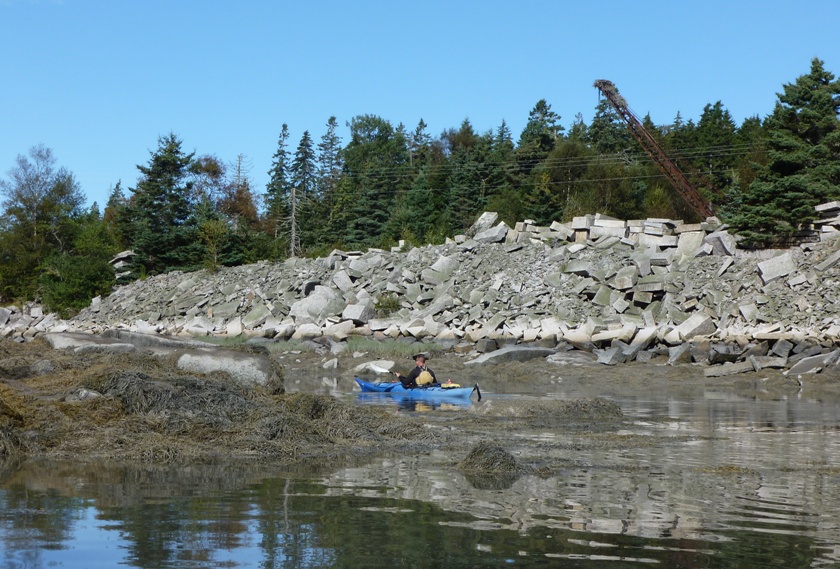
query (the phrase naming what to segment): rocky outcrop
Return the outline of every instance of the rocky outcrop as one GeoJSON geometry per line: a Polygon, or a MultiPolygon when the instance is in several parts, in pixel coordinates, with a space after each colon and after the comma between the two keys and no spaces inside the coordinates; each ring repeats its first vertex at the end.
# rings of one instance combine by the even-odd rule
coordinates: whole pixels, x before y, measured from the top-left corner
{"type": "Polygon", "coordinates": [[[187,340],[179,340],[153,335],[140,334],[121,330],[110,330],[101,335],[67,332],[54,332],[45,334],[44,338],[53,349],[70,350],[78,354],[96,353],[120,354],[142,350],[157,357],[170,359],[178,369],[190,372],[208,374],[216,372],[224,372],[235,382],[245,387],[266,386],[282,383],[282,377],[272,360],[266,355],[250,353],[209,346],[207,343],[187,340]]]}
{"type": "Polygon", "coordinates": [[[600,362],[609,365],[667,355],[669,362],[696,361],[718,364],[726,352],[730,363],[754,363],[753,368],[793,365],[799,359],[829,352],[840,334],[840,239],[831,238],[839,232],[821,230],[824,240],[789,249],[751,253],[736,249],[736,239],[715,217],[694,225],[665,219],[623,221],[601,215],[576,217],[570,223],[539,227],[525,220],[511,228],[485,213],[470,233],[440,244],[404,250],[333,251],[328,257],[226,268],[214,273],[172,273],[137,281],[93,302],[73,320],[61,321],[32,309],[0,308],[0,335],[24,338],[64,330],[100,333],[110,329],[181,336],[221,335],[311,339],[324,336],[339,342],[352,335],[435,341],[464,353],[476,347],[483,352],[515,343],[537,343],[546,348],[569,346],[594,352],[600,362]],[[394,310],[382,315],[384,305],[394,310]]]}

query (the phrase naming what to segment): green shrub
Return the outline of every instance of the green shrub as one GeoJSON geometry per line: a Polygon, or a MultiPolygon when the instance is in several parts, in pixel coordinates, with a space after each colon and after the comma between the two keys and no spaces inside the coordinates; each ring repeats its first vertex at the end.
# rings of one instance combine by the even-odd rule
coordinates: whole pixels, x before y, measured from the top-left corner
{"type": "Polygon", "coordinates": [[[105,258],[61,254],[51,257],[45,264],[38,280],[42,301],[50,311],[57,312],[61,317],[66,318],[76,314],[90,304],[92,298],[109,293],[115,281],[114,270],[105,258]]]}
{"type": "Polygon", "coordinates": [[[386,293],[377,297],[375,301],[375,309],[377,317],[384,318],[398,311],[400,307],[399,299],[394,293],[386,293]]]}

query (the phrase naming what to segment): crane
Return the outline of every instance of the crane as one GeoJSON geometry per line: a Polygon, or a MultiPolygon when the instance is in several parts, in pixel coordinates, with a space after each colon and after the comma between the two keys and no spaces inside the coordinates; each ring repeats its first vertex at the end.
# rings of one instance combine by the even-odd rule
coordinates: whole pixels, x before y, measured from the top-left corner
{"type": "Polygon", "coordinates": [[[631,133],[665,176],[692,209],[696,213],[703,219],[713,214],[711,204],[703,198],[695,188],[687,179],[678,166],[674,163],[651,135],[644,127],[641,122],[629,108],[626,101],[619,93],[613,82],[603,79],[595,81],[594,85],[613,107],[620,116],[627,124],[631,133]]]}

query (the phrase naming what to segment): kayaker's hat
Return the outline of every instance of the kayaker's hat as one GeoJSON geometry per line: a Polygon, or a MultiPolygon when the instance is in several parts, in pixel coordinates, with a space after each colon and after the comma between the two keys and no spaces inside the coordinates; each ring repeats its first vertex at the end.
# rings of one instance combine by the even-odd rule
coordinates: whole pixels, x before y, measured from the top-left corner
{"type": "Polygon", "coordinates": [[[419,358],[423,358],[424,361],[428,359],[427,355],[423,353],[419,353],[412,356],[412,360],[416,360],[419,358]]]}

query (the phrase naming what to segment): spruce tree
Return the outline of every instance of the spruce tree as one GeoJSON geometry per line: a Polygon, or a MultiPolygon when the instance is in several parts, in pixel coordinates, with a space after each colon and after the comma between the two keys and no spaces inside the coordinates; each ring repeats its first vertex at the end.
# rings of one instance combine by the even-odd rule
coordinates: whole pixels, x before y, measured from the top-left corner
{"type": "Polygon", "coordinates": [[[421,118],[416,128],[409,138],[410,164],[415,170],[420,168],[425,163],[429,156],[431,137],[426,131],[427,125],[423,119],[421,118]]]}
{"type": "Polygon", "coordinates": [[[193,182],[190,178],[190,171],[195,153],[185,154],[181,147],[182,143],[174,133],[158,139],[158,149],[152,153],[148,165],[137,165],[141,175],[136,187],[130,189],[133,195],[126,209],[128,222],[125,234],[136,253],[135,262],[135,274],[157,274],[177,269],[190,270],[197,268],[201,264],[202,249],[197,233],[197,226],[194,210],[193,182]]]}
{"type": "Polygon", "coordinates": [[[398,195],[404,192],[409,183],[408,156],[408,140],[386,120],[374,115],[362,115],[353,118],[350,123],[350,140],[344,151],[344,167],[346,183],[341,184],[337,209],[341,210],[340,215],[334,218],[336,235],[340,235],[345,243],[352,246],[382,244],[385,240],[398,238],[403,229],[391,220],[398,195]]]}
{"type": "Polygon", "coordinates": [[[492,154],[493,136],[491,131],[481,135],[475,132],[469,120],[465,118],[459,130],[451,130],[445,135],[451,154],[450,158],[451,168],[450,177],[448,185],[449,191],[448,207],[451,213],[452,230],[465,231],[485,209],[491,194],[490,188],[492,177],[492,154]]]}
{"type": "Polygon", "coordinates": [[[704,186],[719,197],[732,182],[732,170],[736,160],[736,155],[734,147],[737,141],[737,128],[728,110],[722,104],[720,100],[713,105],[709,103],[705,106],[697,125],[692,134],[692,148],[684,163],[689,163],[702,174],[702,179],[694,180],[696,187],[704,186]]]}
{"type": "Polygon", "coordinates": [[[314,151],[309,131],[304,131],[296,151],[291,168],[291,192],[289,201],[290,209],[288,225],[290,233],[290,256],[298,255],[301,250],[301,242],[310,247],[314,242],[314,235],[319,224],[319,197],[316,191],[316,168],[314,151]]]}
{"type": "Polygon", "coordinates": [[[815,58],[811,63],[810,73],[798,77],[794,83],[784,85],[773,112],[766,120],[768,163],[759,167],[757,177],[743,196],[743,205],[732,221],[747,246],[762,247],[788,242],[799,229],[813,221],[815,214],[814,206],[826,201],[840,198],[840,121],[837,114],[840,109],[840,84],[831,73],[825,70],[823,61],[815,58]]]}
{"type": "Polygon", "coordinates": [[[268,173],[270,178],[266,188],[265,200],[266,204],[266,216],[272,236],[276,240],[281,237],[281,229],[283,222],[288,216],[289,179],[290,157],[287,149],[289,136],[288,125],[283,122],[277,148],[272,160],[272,166],[268,173]]]}
{"type": "Polygon", "coordinates": [[[591,124],[587,130],[587,143],[599,154],[614,154],[625,151],[633,146],[627,127],[607,99],[601,99],[596,107],[596,111],[591,124]]]}
{"type": "Polygon", "coordinates": [[[581,113],[577,113],[572,126],[570,127],[567,138],[571,141],[586,145],[588,127],[584,121],[581,113]]]}
{"type": "Polygon", "coordinates": [[[336,134],[337,126],[336,116],[331,116],[327,123],[327,131],[322,137],[317,147],[317,192],[320,205],[320,220],[314,233],[316,243],[321,245],[333,242],[329,237],[329,219],[334,209],[343,168],[343,152],[341,144],[341,138],[336,134]]]}
{"type": "Polygon", "coordinates": [[[488,167],[487,196],[485,210],[497,212],[501,218],[511,224],[522,219],[522,201],[518,191],[519,174],[516,153],[511,131],[504,119],[493,136],[491,143],[491,152],[488,167]]]}
{"type": "Polygon", "coordinates": [[[517,149],[520,153],[524,153],[533,158],[543,158],[552,150],[561,136],[563,128],[559,123],[561,116],[551,110],[551,105],[544,99],[540,99],[530,112],[527,124],[521,134],[517,149]]]}
{"type": "MultiPolygon", "coordinates": [[[[535,193],[541,191],[536,188],[545,181],[544,176],[538,176],[533,173],[534,169],[547,157],[561,138],[563,127],[559,124],[560,116],[551,110],[551,105],[544,99],[540,99],[530,112],[526,125],[522,132],[515,152],[517,164],[517,179],[522,201],[527,202],[535,193]]],[[[524,213],[527,215],[527,207],[524,213]]]]}

